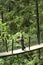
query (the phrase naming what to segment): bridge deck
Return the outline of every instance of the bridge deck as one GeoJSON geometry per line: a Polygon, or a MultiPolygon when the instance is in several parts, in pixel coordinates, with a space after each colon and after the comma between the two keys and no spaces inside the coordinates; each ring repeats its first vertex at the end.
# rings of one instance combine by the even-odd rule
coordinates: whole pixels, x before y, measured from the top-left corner
{"type": "MultiPolygon", "coordinates": [[[[30,51],[28,46],[27,48],[26,46],[25,50],[20,49],[16,50],[13,50],[13,55],[22,54],[22,53],[31,51],[43,48],[43,43],[39,44],[41,45],[35,45],[30,47],[30,51]]],[[[12,56],[10,55],[12,55],[12,51],[7,51],[9,52],[4,52],[0,53],[0,57],[12,56]]]]}

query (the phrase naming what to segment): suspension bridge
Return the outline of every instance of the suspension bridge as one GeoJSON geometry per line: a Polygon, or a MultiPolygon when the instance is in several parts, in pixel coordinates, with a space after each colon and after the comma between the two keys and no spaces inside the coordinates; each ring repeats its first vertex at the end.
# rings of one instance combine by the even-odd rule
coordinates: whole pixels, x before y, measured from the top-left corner
{"type": "Polygon", "coordinates": [[[14,49],[12,54],[12,51],[4,52],[0,53],[0,57],[3,57],[15,55],[25,53],[31,51],[37,50],[43,48],[43,43],[39,44],[29,47],[31,48],[27,47],[23,50],[21,49],[15,50],[14,49]]]}

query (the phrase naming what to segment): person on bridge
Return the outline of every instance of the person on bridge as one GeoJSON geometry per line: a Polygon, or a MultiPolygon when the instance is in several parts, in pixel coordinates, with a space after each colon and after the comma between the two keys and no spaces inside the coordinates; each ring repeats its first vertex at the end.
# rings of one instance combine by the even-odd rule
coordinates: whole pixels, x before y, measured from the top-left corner
{"type": "Polygon", "coordinates": [[[24,40],[23,31],[20,31],[20,41],[22,46],[22,50],[26,49],[25,48],[24,44],[24,40]]]}

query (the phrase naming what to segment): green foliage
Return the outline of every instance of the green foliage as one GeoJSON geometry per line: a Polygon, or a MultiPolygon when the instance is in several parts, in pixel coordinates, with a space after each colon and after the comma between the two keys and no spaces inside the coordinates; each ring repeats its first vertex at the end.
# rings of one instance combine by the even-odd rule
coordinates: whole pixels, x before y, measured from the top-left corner
{"type": "Polygon", "coordinates": [[[17,31],[17,27],[16,23],[12,22],[9,24],[10,32],[15,34],[17,31]]]}
{"type": "Polygon", "coordinates": [[[4,60],[2,59],[0,59],[0,65],[4,65],[4,60]],[[2,63],[2,61],[3,61],[3,62],[2,63]]]}
{"type": "MultiPolygon", "coordinates": [[[[24,40],[25,47],[26,46],[28,46],[29,38],[30,35],[31,39],[31,44],[29,45],[37,44],[37,27],[36,12],[36,5],[34,4],[36,4],[35,0],[0,0],[0,52],[6,51],[5,43],[3,47],[2,40],[2,39],[6,40],[4,39],[7,38],[8,50],[11,50],[12,48],[11,44],[12,46],[12,39],[14,39],[14,48],[12,49],[16,49],[21,48],[20,39],[20,30],[23,30],[24,40]],[[1,11],[3,11],[3,15],[4,23],[2,23],[1,15],[1,11]]],[[[26,53],[18,55],[18,58],[17,55],[9,57],[3,58],[1,59],[0,57],[0,65],[20,65],[18,64],[23,65],[43,65],[43,58],[42,58],[39,63],[38,54],[35,50],[35,52],[26,53]]],[[[40,37],[42,43],[43,41],[43,0],[36,0],[38,1],[39,13],[40,28],[40,37]]],[[[41,51],[42,55],[40,56],[43,56],[43,52],[42,54],[43,50],[42,52],[43,49],[42,48],[41,51]]]]}

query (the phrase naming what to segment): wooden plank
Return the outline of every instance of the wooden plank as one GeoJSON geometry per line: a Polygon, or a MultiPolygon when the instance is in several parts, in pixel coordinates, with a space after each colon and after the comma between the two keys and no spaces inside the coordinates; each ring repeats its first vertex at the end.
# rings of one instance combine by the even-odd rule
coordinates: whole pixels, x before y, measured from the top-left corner
{"type": "Polygon", "coordinates": [[[30,47],[30,51],[28,46],[27,48],[26,46],[25,50],[20,49],[16,50],[13,50],[13,54],[12,55],[12,51],[6,52],[4,52],[0,53],[0,57],[4,57],[14,55],[20,54],[31,51],[43,48],[43,43],[39,44],[41,45],[35,45],[30,47]]]}

